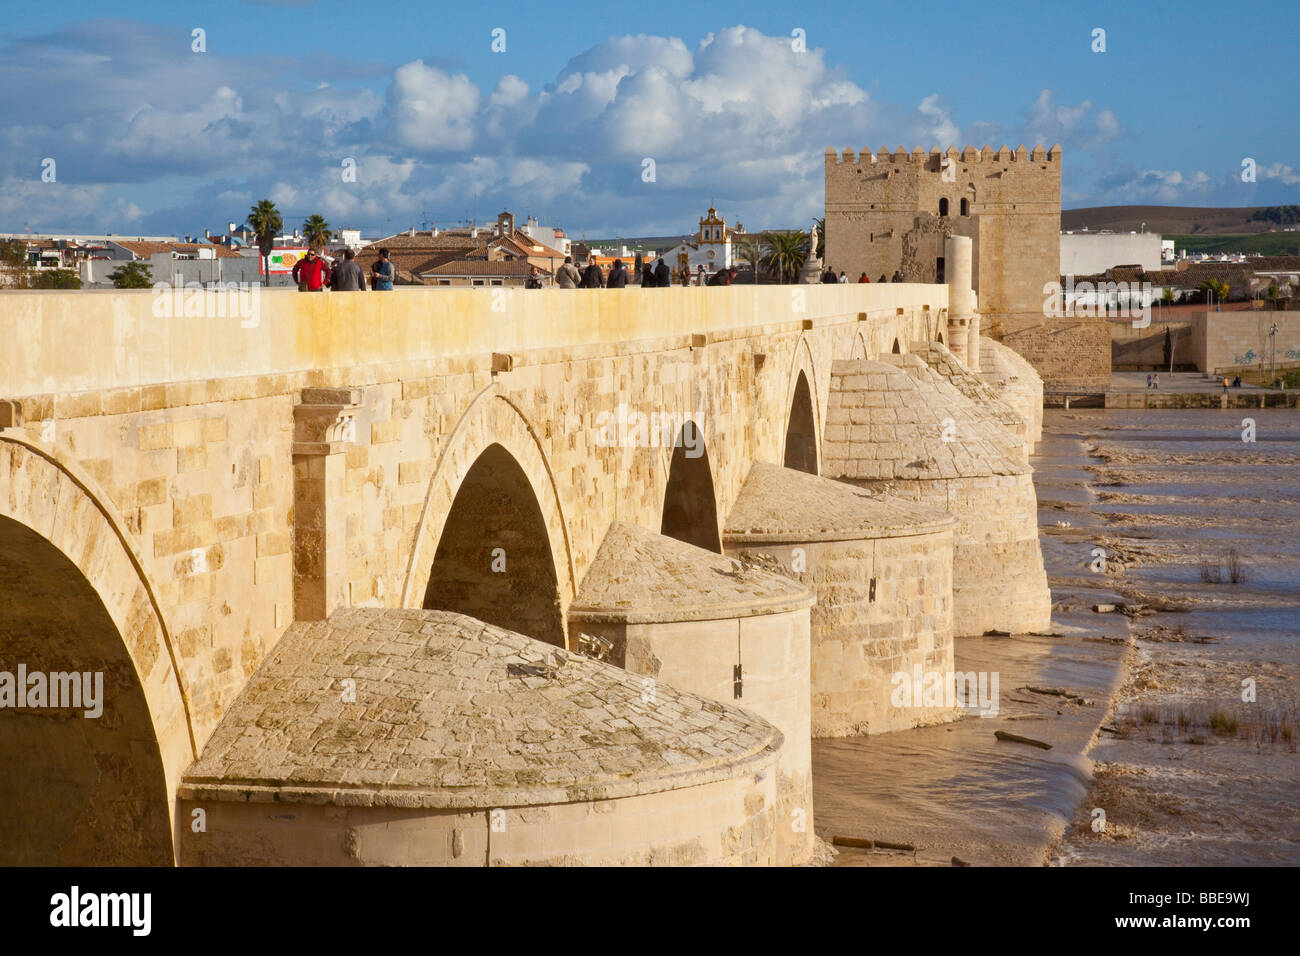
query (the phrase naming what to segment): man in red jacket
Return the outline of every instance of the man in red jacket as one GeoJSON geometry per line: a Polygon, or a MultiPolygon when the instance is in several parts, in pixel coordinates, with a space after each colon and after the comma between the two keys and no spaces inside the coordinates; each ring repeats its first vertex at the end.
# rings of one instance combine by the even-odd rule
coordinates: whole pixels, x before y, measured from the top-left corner
{"type": "Polygon", "coordinates": [[[328,287],[331,271],[324,259],[318,256],[315,247],[310,247],[307,252],[306,256],[295,264],[292,270],[292,278],[298,285],[300,291],[321,291],[328,287]]]}

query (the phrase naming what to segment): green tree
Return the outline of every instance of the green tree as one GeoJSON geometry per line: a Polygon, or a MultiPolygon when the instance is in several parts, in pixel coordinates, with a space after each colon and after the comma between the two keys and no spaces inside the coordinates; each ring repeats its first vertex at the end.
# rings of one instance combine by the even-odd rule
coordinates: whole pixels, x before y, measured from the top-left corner
{"type": "Polygon", "coordinates": [[[304,222],[303,233],[308,245],[319,249],[323,249],[333,234],[329,224],[320,214],[313,214],[304,222]]]}
{"type": "Polygon", "coordinates": [[[268,258],[273,248],[273,240],[283,231],[283,223],[281,215],[274,203],[268,199],[263,199],[251,208],[247,221],[250,228],[257,236],[259,251],[263,258],[265,281],[269,282],[269,265],[268,258]]]}
{"type": "Polygon", "coordinates": [[[121,289],[139,289],[152,287],[151,266],[141,261],[132,261],[124,264],[108,275],[113,282],[115,287],[121,289]]]}
{"type": "Polygon", "coordinates": [[[31,278],[30,287],[37,289],[81,289],[82,283],[76,271],[62,269],[37,271],[31,278]]]}
{"type": "Polygon", "coordinates": [[[738,241],[736,248],[737,258],[749,264],[753,273],[755,284],[759,281],[759,263],[763,260],[764,246],[757,238],[745,238],[738,241]]]}
{"type": "Polygon", "coordinates": [[[1171,304],[1174,302],[1174,294],[1171,287],[1166,287],[1162,290],[1161,299],[1162,303],[1171,304]]]}
{"type": "Polygon", "coordinates": [[[809,254],[809,236],[801,231],[772,231],[767,234],[768,248],[761,261],[761,266],[781,283],[796,282],[809,254]]]}
{"type": "Polygon", "coordinates": [[[28,266],[26,254],[26,242],[19,240],[0,240],[0,269],[8,276],[0,285],[10,288],[28,288],[30,270],[28,266]]]}
{"type": "Polygon", "coordinates": [[[1226,300],[1228,296],[1230,287],[1227,283],[1222,280],[1211,278],[1201,282],[1198,288],[1206,294],[1206,303],[1210,301],[1211,293],[1217,301],[1221,302],[1226,300]]]}

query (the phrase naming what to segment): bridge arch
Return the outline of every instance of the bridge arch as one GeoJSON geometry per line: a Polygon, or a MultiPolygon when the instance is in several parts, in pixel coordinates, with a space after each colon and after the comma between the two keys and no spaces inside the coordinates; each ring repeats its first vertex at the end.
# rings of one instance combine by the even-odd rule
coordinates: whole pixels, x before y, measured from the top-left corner
{"type": "Polygon", "coordinates": [[[860,331],[854,334],[852,348],[850,356],[850,360],[865,360],[870,358],[870,353],[865,334],[860,331]]]}
{"type": "Polygon", "coordinates": [[[787,423],[783,441],[782,455],[785,466],[812,474],[819,474],[819,438],[821,434],[820,423],[817,378],[811,350],[806,339],[801,337],[795,351],[786,398],[787,423]]]}
{"type": "MultiPolygon", "coordinates": [[[[15,693],[18,664],[31,674],[91,674],[80,686],[98,701],[90,709],[84,696],[80,707],[0,709],[0,766],[24,766],[28,773],[0,775],[0,864],[93,865],[174,864],[174,796],[182,773],[197,756],[189,700],[182,683],[174,648],[155,596],[121,518],[92,480],[42,447],[11,436],[0,436],[0,659],[15,693]]],[[[66,677],[60,683],[63,694],[74,693],[66,677]]]]}
{"type": "Polygon", "coordinates": [[[688,419],[678,433],[669,459],[661,515],[660,534],[722,554],[719,513],[712,470],[703,431],[693,420],[688,419]]]}
{"type": "Polygon", "coordinates": [[[458,611],[553,643],[564,644],[563,616],[574,595],[576,578],[567,524],[553,472],[536,432],[521,411],[492,385],[476,396],[448,438],[431,479],[403,591],[402,607],[432,607],[458,611]]]}

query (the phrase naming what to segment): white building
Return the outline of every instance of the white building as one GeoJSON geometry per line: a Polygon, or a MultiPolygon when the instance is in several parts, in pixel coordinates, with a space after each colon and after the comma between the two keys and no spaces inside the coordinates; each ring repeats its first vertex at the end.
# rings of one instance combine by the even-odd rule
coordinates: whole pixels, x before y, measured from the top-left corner
{"type": "Polygon", "coordinates": [[[571,254],[571,241],[561,229],[547,226],[540,226],[536,217],[528,216],[524,226],[518,230],[545,246],[560,250],[567,256],[571,254]]]}
{"type": "Polygon", "coordinates": [[[738,232],[728,228],[724,219],[718,216],[715,208],[710,207],[706,216],[699,219],[699,228],[695,236],[665,251],[662,255],[672,270],[674,283],[680,283],[684,274],[696,275],[702,265],[706,275],[733,265],[733,238],[738,232]]]}
{"type": "Polygon", "coordinates": [[[1098,275],[1113,267],[1124,265],[1141,265],[1145,271],[1158,271],[1162,266],[1162,239],[1159,233],[1064,232],[1060,236],[1060,275],[1098,275]]]}

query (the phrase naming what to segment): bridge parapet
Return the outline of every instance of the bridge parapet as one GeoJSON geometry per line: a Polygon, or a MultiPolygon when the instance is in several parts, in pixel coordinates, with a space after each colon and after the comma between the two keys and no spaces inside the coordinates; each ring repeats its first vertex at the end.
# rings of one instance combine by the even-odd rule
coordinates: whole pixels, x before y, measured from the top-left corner
{"type": "Polygon", "coordinates": [[[149,290],[0,292],[0,342],[0,391],[7,397],[131,388],[430,360],[579,349],[650,340],[757,333],[792,322],[796,328],[890,316],[897,310],[946,309],[948,286],[915,284],[828,285],[602,290],[553,290],[405,288],[386,294],[335,293],[305,294],[289,289],[258,290],[245,314],[231,307],[222,293],[193,290],[182,309],[149,290]]]}

